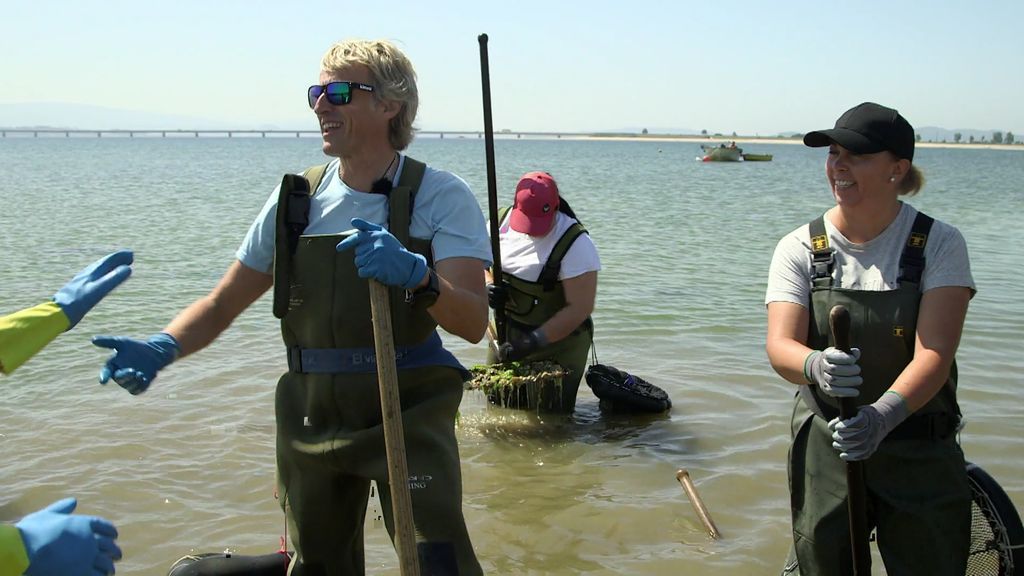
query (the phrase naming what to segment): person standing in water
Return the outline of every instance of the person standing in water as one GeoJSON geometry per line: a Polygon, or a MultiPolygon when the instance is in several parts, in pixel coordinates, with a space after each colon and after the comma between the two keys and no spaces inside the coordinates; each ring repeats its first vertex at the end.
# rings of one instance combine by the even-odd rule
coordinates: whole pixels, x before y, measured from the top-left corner
{"type": "Polygon", "coordinates": [[[836,204],[828,212],[780,239],[772,260],[765,299],[768,318],[766,350],[774,371],[799,389],[793,416],[789,466],[794,546],[782,574],[846,575],[852,573],[845,461],[862,461],[866,490],[868,527],[877,529],[877,544],[888,575],[964,575],[971,534],[971,498],[963,453],[955,437],[960,422],[955,357],[970,299],[975,291],[966,244],[958,229],[923,214],[900,198],[918,193],[925,181],[914,160],[915,133],[908,121],[895,110],[868,101],[845,112],[831,129],[809,132],[803,139],[807,146],[829,148],[824,170],[836,204]],[[855,347],[848,354],[830,344],[829,313],[839,303],[851,313],[850,340],[855,347]],[[859,409],[853,418],[839,419],[838,400],[853,397],[859,409]]]}
{"type": "Polygon", "coordinates": [[[456,175],[429,167],[402,153],[410,144],[419,101],[415,70],[407,57],[391,42],[354,40],[335,44],[322,56],[318,82],[305,90],[308,103],[320,124],[324,153],[333,160],[305,171],[304,178],[287,174],[253,222],[231,266],[213,291],[184,310],[162,331],[143,341],[120,337],[95,339],[97,345],[116,351],[101,370],[101,381],[112,379],[135,395],[144,392],[167,364],[209,346],[251,304],[273,287],[275,315],[280,318],[288,370],[278,382],[276,397],[277,467],[280,494],[295,551],[291,576],[364,574],[363,525],[371,481],[377,482],[387,529],[394,532],[367,278],[388,285],[408,464],[410,486],[416,537],[423,569],[470,576],[482,573],[471,544],[462,511],[462,480],[454,426],[467,372],[443,345],[436,326],[472,343],[481,340],[488,322],[484,274],[491,257],[482,209],[465,182],[456,175]]]}
{"type": "MultiPolygon", "coordinates": [[[[504,404],[525,408],[564,413],[573,413],[578,389],[586,368],[594,331],[591,316],[595,305],[598,273],[601,265],[595,244],[566,201],[561,196],[555,180],[546,172],[535,171],[525,174],[517,184],[514,205],[500,214],[499,232],[503,283],[499,286],[493,283],[493,276],[488,272],[489,303],[492,308],[504,310],[507,319],[506,334],[497,336],[494,347],[489,350],[488,362],[492,364],[507,361],[529,362],[543,360],[554,361],[568,372],[557,386],[545,384],[534,394],[521,394],[504,404]]],[[[492,395],[491,401],[501,403],[501,399],[492,395]]]]}

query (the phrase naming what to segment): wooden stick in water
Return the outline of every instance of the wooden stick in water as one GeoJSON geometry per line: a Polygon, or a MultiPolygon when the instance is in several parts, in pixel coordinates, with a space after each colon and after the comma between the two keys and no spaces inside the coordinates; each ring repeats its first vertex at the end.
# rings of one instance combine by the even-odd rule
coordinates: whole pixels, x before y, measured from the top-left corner
{"type": "Polygon", "coordinates": [[[698,494],[694,485],[686,469],[681,469],[676,472],[676,477],[694,508],[701,521],[704,525],[712,539],[720,539],[721,535],[710,516],[709,512],[698,494]]]}

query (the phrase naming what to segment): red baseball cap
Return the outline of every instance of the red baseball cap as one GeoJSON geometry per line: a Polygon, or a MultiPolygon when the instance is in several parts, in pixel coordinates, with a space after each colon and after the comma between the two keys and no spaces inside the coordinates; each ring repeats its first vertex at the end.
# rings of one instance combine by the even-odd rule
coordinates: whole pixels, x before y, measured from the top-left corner
{"type": "Polygon", "coordinates": [[[544,236],[553,228],[559,205],[559,198],[557,185],[551,176],[545,172],[536,171],[525,174],[520,180],[516,188],[515,202],[510,218],[510,225],[513,230],[533,236],[544,236]]]}

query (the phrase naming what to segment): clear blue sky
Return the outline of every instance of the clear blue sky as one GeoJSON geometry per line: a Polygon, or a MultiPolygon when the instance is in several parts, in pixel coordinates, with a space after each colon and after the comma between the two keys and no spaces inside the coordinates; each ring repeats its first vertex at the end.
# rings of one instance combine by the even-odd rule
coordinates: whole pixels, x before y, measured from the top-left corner
{"type": "MultiPolygon", "coordinates": [[[[392,39],[407,52],[417,69],[422,100],[418,126],[426,130],[474,130],[482,128],[478,33],[488,33],[494,128],[529,131],[590,131],[646,127],[653,131],[686,128],[714,132],[769,135],[829,127],[842,111],[870,99],[900,109],[916,127],[939,126],[951,129],[1009,130],[1024,135],[1024,1],[843,1],[837,0],[627,1],[347,0],[195,0],[147,1],[0,0],[0,106],[15,103],[85,104],[248,126],[314,127],[303,92],[316,79],[320,57],[331,43],[349,37],[392,39]]],[[[94,127],[83,117],[77,127],[94,127]]]]}

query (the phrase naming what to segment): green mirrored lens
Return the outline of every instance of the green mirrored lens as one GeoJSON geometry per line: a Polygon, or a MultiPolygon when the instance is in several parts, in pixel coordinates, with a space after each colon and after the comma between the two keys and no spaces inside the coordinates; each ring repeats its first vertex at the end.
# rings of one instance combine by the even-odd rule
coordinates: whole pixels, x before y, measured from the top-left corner
{"type": "Polygon", "coordinates": [[[347,104],[351,99],[351,87],[349,82],[332,82],[326,85],[325,91],[329,102],[335,105],[347,104]]]}

